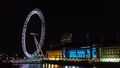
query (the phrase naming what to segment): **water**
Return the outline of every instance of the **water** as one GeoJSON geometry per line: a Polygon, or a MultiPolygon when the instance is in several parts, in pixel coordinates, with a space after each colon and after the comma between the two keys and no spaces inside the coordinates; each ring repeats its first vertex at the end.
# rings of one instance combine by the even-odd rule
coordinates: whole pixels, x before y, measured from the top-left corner
{"type": "Polygon", "coordinates": [[[94,67],[88,66],[78,66],[70,65],[66,65],[52,64],[46,63],[44,64],[0,64],[0,68],[120,68],[120,66],[108,66],[110,65],[106,66],[101,65],[99,66],[92,66],[94,67]]]}
{"type": "Polygon", "coordinates": [[[47,64],[14,64],[13,63],[12,68],[97,68],[95,67],[91,67],[79,66],[71,66],[63,65],[53,64],[49,64],[45,63],[47,64]]]}

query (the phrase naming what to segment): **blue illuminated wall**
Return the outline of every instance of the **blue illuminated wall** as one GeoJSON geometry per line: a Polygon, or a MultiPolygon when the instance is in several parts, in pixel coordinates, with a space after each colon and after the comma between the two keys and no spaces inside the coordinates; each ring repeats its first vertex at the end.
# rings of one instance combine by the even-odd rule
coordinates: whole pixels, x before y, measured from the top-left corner
{"type": "Polygon", "coordinates": [[[69,53],[69,57],[72,58],[90,58],[90,49],[81,49],[79,50],[70,50],[69,53]]]}
{"type": "Polygon", "coordinates": [[[78,58],[85,58],[85,50],[77,50],[78,56],[78,58]]]}
{"type": "Polygon", "coordinates": [[[76,50],[70,50],[69,53],[70,53],[69,56],[71,58],[77,58],[78,57],[77,54],[76,50]]]}
{"type": "Polygon", "coordinates": [[[87,53],[86,59],[87,58],[91,58],[90,55],[90,49],[86,49],[87,53]]]}
{"type": "Polygon", "coordinates": [[[92,49],[92,58],[97,58],[96,52],[96,48],[94,46],[92,49]]]}
{"type": "Polygon", "coordinates": [[[93,58],[97,58],[97,55],[96,52],[97,54],[96,50],[97,52],[96,47],[91,47],[91,48],[77,49],[71,49],[69,50],[63,49],[63,58],[77,58],[82,59],[93,58]]]}
{"type": "Polygon", "coordinates": [[[78,54],[78,58],[82,58],[81,50],[77,50],[78,54]]]}

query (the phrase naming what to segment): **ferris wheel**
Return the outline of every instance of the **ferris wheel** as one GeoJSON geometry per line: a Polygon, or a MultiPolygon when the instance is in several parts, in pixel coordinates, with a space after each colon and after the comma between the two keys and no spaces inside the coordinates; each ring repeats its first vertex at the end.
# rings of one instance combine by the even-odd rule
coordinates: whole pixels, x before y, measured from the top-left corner
{"type": "Polygon", "coordinates": [[[28,15],[24,24],[22,32],[22,46],[24,54],[28,57],[34,57],[41,53],[41,55],[43,55],[42,48],[45,36],[45,22],[44,17],[42,13],[39,9],[35,9],[31,11],[28,15]],[[37,40],[36,35],[39,35],[35,33],[29,33],[34,36],[34,40],[36,47],[37,50],[32,54],[29,54],[26,48],[26,34],[28,23],[31,18],[31,16],[35,15],[33,14],[37,14],[41,21],[41,23],[40,28],[41,26],[41,31],[39,32],[41,32],[40,36],[40,40],[37,40]]]}

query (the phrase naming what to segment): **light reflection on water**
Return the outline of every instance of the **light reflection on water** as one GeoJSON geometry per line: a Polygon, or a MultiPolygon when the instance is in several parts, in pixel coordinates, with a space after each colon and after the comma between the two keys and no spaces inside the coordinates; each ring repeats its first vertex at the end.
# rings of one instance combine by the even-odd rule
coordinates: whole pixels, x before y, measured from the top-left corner
{"type": "MultiPolygon", "coordinates": [[[[11,68],[88,68],[88,67],[78,66],[67,66],[55,64],[49,64],[45,63],[47,64],[15,64],[11,65],[14,66],[11,68]]],[[[98,68],[96,67],[89,67],[90,68],[98,68]]]]}

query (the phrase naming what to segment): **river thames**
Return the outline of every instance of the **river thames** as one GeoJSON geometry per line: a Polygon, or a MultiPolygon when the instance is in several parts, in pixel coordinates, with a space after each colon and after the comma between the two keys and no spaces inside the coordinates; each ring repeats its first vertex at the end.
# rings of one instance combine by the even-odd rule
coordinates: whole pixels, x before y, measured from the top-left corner
{"type": "Polygon", "coordinates": [[[13,64],[7,67],[10,68],[118,68],[120,67],[109,66],[105,67],[107,66],[102,66],[102,65],[98,67],[99,66],[91,66],[93,67],[87,66],[82,66],[78,65],[80,66],[68,65],[64,65],[54,64],[50,64],[47,63],[43,64],[13,64]]]}
{"type": "Polygon", "coordinates": [[[70,66],[64,65],[52,64],[14,64],[13,63],[12,68],[95,68],[97,67],[92,67],[80,66],[70,66]]]}

